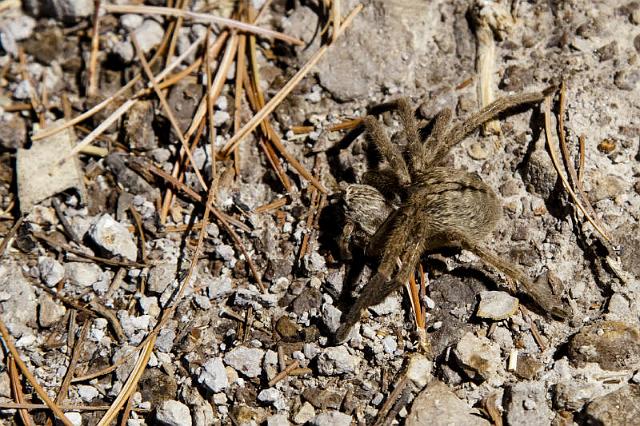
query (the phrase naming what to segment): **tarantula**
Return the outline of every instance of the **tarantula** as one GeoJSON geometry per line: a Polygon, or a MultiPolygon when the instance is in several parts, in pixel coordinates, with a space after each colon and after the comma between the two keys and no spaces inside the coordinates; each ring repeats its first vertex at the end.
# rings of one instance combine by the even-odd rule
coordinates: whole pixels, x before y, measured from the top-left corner
{"type": "Polygon", "coordinates": [[[350,185],[345,188],[344,199],[356,223],[350,222],[348,213],[344,235],[345,241],[355,235],[368,240],[366,253],[380,259],[377,271],[363,289],[356,301],[343,315],[342,322],[336,333],[336,340],[340,342],[346,339],[352,326],[359,321],[362,311],[381,302],[409,279],[424,252],[447,248],[459,248],[471,251],[482,260],[521,284],[523,292],[545,311],[558,318],[567,318],[568,312],[554,296],[534,286],[520,269],[494,254],[480,243],[494,228],[501,216],[501,206],[497,195],[477,174],[439,165],[450,149],[478,127],[508,109],[540,101],[554,89],[543,92],[533,92],[501,98],[473,114],[462,122],[448,129],[452,111],[445,109],[436,115],[430,135],[423,142],[414,112],[407,100],[402,98],[390,105],[397,110],[407,144],[403,149],[391,142],[380,122],[373,116],[364,117],[364,132],[386,161],[388,165],[367,172],[363,179],[367,185],[350,185]],[[393,276],[396,264],[400,267],[393,276]]]}

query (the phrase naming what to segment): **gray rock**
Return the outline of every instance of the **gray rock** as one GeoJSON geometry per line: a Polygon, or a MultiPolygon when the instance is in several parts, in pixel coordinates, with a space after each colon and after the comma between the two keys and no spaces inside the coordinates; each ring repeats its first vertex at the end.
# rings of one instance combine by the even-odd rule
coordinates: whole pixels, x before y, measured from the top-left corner
{"type": "Polygon", "coordinates": [[[604,321],[582,328],[580,332],[573,336],[569,344],[569,359],[575,364],[581,366],[589,362],[598,363],[602,369],[616,371],[632,369],[637,369],[640,365],[640,330],[635,326],[616,321],[604,321]]]}
{"type": "MultiPolygon", "coordinates": [[[[23,148],[27,140],[27,131],[25,122],[20,116],[13,114],[9,116],[3,115],[0,124],[0,146],[6,150],[15,150],[19,148],[23,148]]],[[[0,42],[3,35],[0,32],[0,42]]]]}
{"type": "Polygon", "coordinates": [[[156,20],[148,19],[142,23],[142,25],[135,30],[135,36],[142,51],[146,54],[159,45],[163,38],[164,34],[164,28],[156,20]]]}
{"type": "Polygon", "coordinates": [[[83,287],[89,287],[101,280],[103,272],[99,266],[93,263],[77,262],[69,262],[64,265],[67,278],[72,285],[83,287]]]}
{"type": "Polygon", "coordinates": [[[415,398],[405,422],[406,426],[420,426],[424,425],[441,426],[457,425],[474,426],[490,426],[489,422],[476,415],[476,411],[469,407],[465,402],[458,398],[446,384],[436,380],[432,382],[415,398]]]}
{"type": "Polygon", "coordinates": [[[268,388],[258,392],[257,399],[262,402],[270,404],[278,410],[283,410],[287,407],[287,403],[281,391],[275,388],[268,388]]]}
{"type": "Polygon", "coordinates": [[[407,370],[407,378],[413,382],[415,386],[421,389],[431,381],[432,377],[433,362],[423,355],[418,353],[411,357],[407,370]]]}
{"type": "Polygon", "coordinates": [[[397,342],[395,338],[395,337],[388,335],[390,336],[385,336],[382,340],[382,345],[384,352],[388,354],[392,354],[397,350],[398,346],[397,342]]]}
{"type": "Polygon", "coordinates": [[[56,303],[50,295],[44,292],[40,297],[39,308],[39,323],[43,328],[48,328],[57,323],[62,319],[66,312],[66,308],[61,304],[56,303]]]}
{"type": "Polygon", "coordinates": [[[320,308],[322,300],[322,296],[319,290],[312,287],[308,287],[292,302],[292,306],[293,312],[298,315],[302,315],[304,313],[311,313],[312,311],[316,311],[320,308]]]}
{"type": "Polygon", "coordinates": [[[614,83],[618,89],[626,91],[630,91],[634,90],[637,86],[640,79],[640,72],[636,69],[626,69],[616,72],[614,79],[614,83]]]}
{"type": "Polygon", "coordinates": [[[0,304],[0,316],[13,336],[17,338],[25,334],[31,334],[32,331],[28,324],[36,325],[37,302],[33,285],[23,276],[22,269],[19,265],[11,260],[5,260],[0,265],[0,290],[3,294],[0,304]]]}
{"type": "Polygon", "coordinates": [[[499,291],[488,291],[480,293],[480,301],[477,312],[478,317],[490,319],[496,321],[504,320],[515,314],[519,306],[519,300],[505,292],[499,291]]]}
{"type": "Polygon", "coordinates": [[[239,306],[247,307],[248,306],[253,306],[255,310],[259,310],[263,307],[272,307],[276,305],[278,300],[278,296],[274,294],[267,294],[263,293],[254,286],[250,286],[249,288],[238,289],[235,294],[234,302],[239,306]]]}
{"type": "MultiPolygon", "coordinates": [[[[32,145],[30,149],[18,149],[16,159],[16,167],[18,194],[21,213],[28,213],[34,205],[54,195],[72,188],[76,189],[80,194],[82,199],[86,199],[86,194],[83,177],[83,173],[77,156],[67,159],[63,164],[57,163],[66,156],[77,142],[75,133],[70,127],[58,133],[43,139],[32,145]]],[[[51,124],[55,126],[64,122],[60,120],[51,124]]]]}
{"type": "Polygon", "coordinates": [[[554,416],[553,412],[550,408],[546,398],[547,389],[544,382],[518,382],[509,388],[506,397],[506,405],[507,423],[510,425],[543,425],[550,424],[554,416]]]}
{"type": "Polygon", "coordinates": [[[262,370],[261,366],[265,351],[257,348],[249,348],[242,346],[240,346],[233,349],[224,356],[224,363],[249,378],[258,377],[262,370]]]}
{"type": "Polygon", "coordinates": [[[41,278],[45,285],[49,287],[53,287],[57,284],[63,279],[65,274],[65,270],[63,266],[53,258],[43,256],[38,258],[38,268],[41,278]]]}
{"type": "Polygon", "coordinates": [[[318,361],[317,363],[320,374],[329,376],[355,373],[360,363],[360,358],[349,353],[348,349],[344,346],[339,346],[337,347],[333,347],[325,348],[322,353],[318,357],[318,361]]]}
{"type": "Polygon", "coordinates": [[[86,402],[90,402],[99,396],[100,394],[96,388],[92,386],[86,385],[78,385],[78,394],[82,400],[86,402]]]}
{"type": "Polygon", "coordinates": [[[4,50],[16,57],[18,56],[18,47],[17,42],[30,38],[33,32],[36,22],[32,17],[24,14],[20,14],[9,19],[4,19],[0,25],[0,41],[4,50]]]}
{"type": "Polygon", "coordinates": [[[288,416],[284,414],[277,414],[275,415],[271,415],[267,420],[266,425],[269,426],[286,426],[290,425],[290,423],[288,419],[288,416]]]}
{"type": "Polygon", "coordinates": [[[54,0],[50,2],[45,2],[46,6],[43,11],[47,15],[65,22],[74,22],[81,18],[90,17],[94,11],[94,2],[90,0],[54,0]]]}
{"type": "Polygon", "coordinates": [[[369,309],[379,316],[386,315],[390,314],[394,312],[401,312],[402,309],[400,299],[397,295],[393,295],[388,297],[382,302],[376,305],[370,307],[369,309]]]}
{"type": "Polygon", "coordinates": [[[217,300],[228,297],[234,292],[234,288],[233,283],[231,279],[228,275],[224,275],[214,278],[209,278],[206,285],[207,287],[207,293],[208,297],[212,300],[217,300]]]}
{"type": "Polygon", "coordinates": [[[311,420],[312,418],[316,416],[315,408],[310,403],[305,401],[293,418],[294,423],[299,424],[304,424],[311,420]]]}
{"type": "Polygon", "coordinates": [[[334,306],[328,303],[324,303],[321,310],[322,314],[322,319],[325,326],[331,333],[335,333],[338,328],[340,324],[342,312],[334,306]]]}
{"type": "Polygon", "coordinates": [[[330,411],[328,412],[319,414],[309,421],[309,424],[313,426],[350,426],[352,421],[352,417],[346,414],[342,413],[338,411],[330,411]]]}
{"type": "Polygon", "coordinates": [[[549,198],[555,187],[557,178],[557,174],[554,168],[553,163],[545,149],[543,140],[536,141],[536,148],[531,154],[523,170],[523,180],[527,186],[527,190],[545,199],[549,198]]]}
{"type": "MultiPolygon", "coordinates": [[[[130,148],[147,151],[158,147],[152,123],[154,118],[154,106],[152,101],[138,101],[130,109],[126,116],[124,128],[125,132],[125,140],[130,148]]],[[[138,17],[140,15],[131,15],[138,17]]]]}
{"type": "Polygon", "coordinates": [[[478,337],[468,331],[460,340],[454,349],[454,353],[457,359],[466,372],[471,378],[475,378],[479,377],[483,379],[488,380],[496,377],[498,369],[501,365],[500,348],[485,337],[478,337]]]}
{"type": "Polygon", "coordinates": [[[620,426],[637,424],[640,417],[640,386],[631,384],[623,387],[605,396],[599,398],[591,402],[587,407],[585,412],[586,416],[586,424],[614,426],[620,426]]]}
{"type": "Polygon", "coordinates": [[[177,269],[177,264],[173,263],[165,263],[155,266],[150,269],[147,283],[149,291],[156,294],[162,294],[169,285],[176,279],[177,269]]]}
{"type": "Polygon", "coordinates": [[[212,392],[217,393],[222,391],[227,388],[229,384],[228,377],[226,373],[225,367],[220,357],[216,357],[208,360],[203,366],[198,378],[198,382],[202,384],[212,392]]]}
{"type": "Polygon", "coordinates": [[[118,222],[109,214],[105,213],[100,218],[89,230],[89,235],[93,242],[106,252],[112,255],[118,255],[131,261],[136,261],[138,252],[137,247],[133,239],[131,234],[125,226],[118,222]]]}
{"type": "Polygon", "coordinates": [[[174,328],[166,328],[161,330],[156,341],[156,346],[159,351],[166,353],[170,353],[173,347],[176,336],[176,332],[175,332],[174,328]]]}
{"type": "Polygon", "coordinates": [[[161,404],[157,409],[156,418],[160,424],[168,426],[192,426],[192,420],[189,407],[179,401],[173,400],[165,400],[161,404]]]}

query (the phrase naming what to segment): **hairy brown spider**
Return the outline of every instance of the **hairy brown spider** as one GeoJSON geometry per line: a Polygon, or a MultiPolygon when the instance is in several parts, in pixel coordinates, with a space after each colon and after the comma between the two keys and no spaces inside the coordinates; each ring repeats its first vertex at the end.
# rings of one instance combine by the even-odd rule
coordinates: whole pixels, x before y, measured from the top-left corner
{"type": "Polygon", "coordinates": [[[378,120],[372,116],[365,117],[364,124],[366,135],[387,162],[386,166],[367,172],[363,179],[367,185],[348,185],[344,192],[344,200],[347,205],[347,225],[344,232],[344,239],[355,238],[368,239],[366,254],[380,258],[378,270],[362,290],[357,300],[343,316],[341,325],[336,332],[336,340],[340,342],[346,339],[353,325],[359,321],[363,310],[382,301],[409,279],[424,252],[433,251],[447,247],[466,249],[474,253],[484,262],[504,273],[522,286],[521,291],[530,296],[536,304],[554,317],[565,318],[569,313],[553,295],[536,288],[519,268],[495,255],[480,243],[494,228],[501,216],[501,204],[496,194],[477,174],[439,165],[449,150],[482,124],[511,108],[541,101],[552,89],[545,92],[533,92],[501,98],[473,114],[462,122],[448,129],[452,111],[445,109],[435,116],[432,132],[425,141],[421,140],[417,121],[413,110],[406,99],[400,99],[391,105],[397,110],[407,144],[403,152],[399,146],[392,143],[378,120]],[[393,276],[396,264],[401,265],[393,276]]]}

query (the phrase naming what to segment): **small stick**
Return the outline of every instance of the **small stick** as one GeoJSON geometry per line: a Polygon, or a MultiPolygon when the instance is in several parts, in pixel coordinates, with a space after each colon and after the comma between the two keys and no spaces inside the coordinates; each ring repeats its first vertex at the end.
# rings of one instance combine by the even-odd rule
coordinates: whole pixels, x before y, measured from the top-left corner
{"type": "Polygon", "coordinates": [[[24,220],[24,216],[20,216],[18,219],[3,239],[2,243],[0,245],[0,259],[10,247],[10,243],[13,239],[18,230],[22,224],[23,220],[24,220]]]}
{"type": "Polygon", "coordinates": [[[578,139],[579,141],[579,158],[577,178],[578,180],[578,185],[582,185],[583,178],[584,174],[585,162],[585,135],[580,135],[578,139]]]}
{"type": "Polygon", "coordinates": [[[113,330],[119,343],[123,344],[122,343],[126,341],[126,336],[120,322],[112,311],[98,302],[98,301],[94,299],[89,304],[89,308],[103,318],[107,319],[113,330]]]}
{"type": "MultiPolygon", "coordinates": [[[[332,44],[321,46],[312,57],[308,61],[287,83],[270,101],[243,126],[243,128],[230,139],[222,150],[223,155],[228,155],[235,147],[239,143],[263,121],[265,117],[272,113],[275,109],[284,99],[298,84],[323,56],[332,44]]],[[[360,4],[353,9],[337,32],[337,36],[341,35],[351,23],[355,17],[362,9],[364,5],[360,4]]]]}
{"type": "Polygon", "coordinates": [[[101,16],[100,11],[101,0],[94,0],[94,4],[93,25],[92,32],[91,51],[88,69],[88,81],[87,94],[90,98],[96,95],[98,86],[98,73],[96,72],[97,66],[97,60],[99,49],[99,41],[100,37],[99,33],[101,16]]]}
{"type": "Polygon", "coordinates": [[[363,119],[361,118],[357,118],[349,120],[331,126],[326,130],[331,131],[349,130],[357,128],[357,127],[362,125],[363,119]]]}
{"type": "Polygon", "coordinates": [[[301,40],[276,31],[263,28],[236,20],[212,15],[173,8],[152,6],[134,5],[118,5],[104,4],[103,9],[108,13],[125,13],[123,14],[133,13],[153,15],[159,15],[179,17],[211,24],[217,24],[226,27],[277,39],[293,44],[302,46],[305,43],[301,40]]]}
{"type": "Polygon", "coordinates": [[[129,209],[134,220],[138,234],[139,234],[140,242],[141,257],[143,262],[145,262],[147,257],[146,248],[146,243],[145,234],[143,229],[142,220],[140,215],[136,209],[131,205],[129,209]]]}
{"type": "Polygon", "coordinates": [[[408,384],[408,380],[406,374],[404,374],[397,382],[395,387],[381,408],[378,412],[377,416],[376,421],[373,425],[384,425],[388,413],[402,393],[404,389],[408,384]]]}
{"type": "Polygon", "coordinates": [[[299,360],[295,360],[289,364],[286,368],[276,375],[273,379],[268,382],[268,387],[272,387],[274,386],[279,382],[288,376],[290,372],[298,368],[299,366],[299,360]]]}
{"type": "Polygon", "coordinates": [[[257,207],[252,211],[255,213],[264,213],[273,210],[277,209],[286,205],[288,201],[286,197],[281,197],[267,204],[257,207]]]}
{"type": "Polygon", "coordinates": [[[78,237],[73,228],[67,219],[62,210],[61,205],[58,199],[54,197],[52,200],[52,203],[56,212],[56,214],[62,225],[65,232],[69,238],[77,244],[81,246],[83,245],[82,240],[78,237]]]}
{"type": "Polygon", "coordinates": [[[73,426],[73,425],[61,410],[55,402],[50,399],[46,391],[41,387],[20,357],[20,355],[13,343],[11,336],[3,321],[0,318],[0,333],[5,344],[22,373],[41,399],[59,420],[66,426],[73,426]]]}
{"type": "MultiPolygon", "coordinates": [[[[23,404],[25,401],[24,395],[20,381],[20,379],[14,358],[10,355],[8,365],[8,372],[10,380],[11,389],[15,399],[18,404],[23,404]]],[[[35,426],[35,423],[26,409],[22,408],[18,410],[20,417],[22,421],[25,426],[35,426]]]]}
{"type": "MultiPolygon", "coordinates": [[[[62,383],[56,396],[55,402],[60,405],[62,404],[67,397],[67,392],[73,378],[76,367],[80,358],[85,340],[91,324],[91,320],[87,319],[83,325],[78,339],[73,347],[72,355],[62,383]]],[[[70,329],[68,332],[73,333],[74,331],[70,329]]]]}
{"type": "MultiPolygon", "coordinates": [[[[18,409],[35,410],[46,409],[49,407],[45,404],[25,403],[14,403],[0,402],[0,409],[18,409]]],[[[105,411],[109,409],[108,405],[83,406],[75,405],[61,405],[60,408],[65,411],[105,411]]]]}

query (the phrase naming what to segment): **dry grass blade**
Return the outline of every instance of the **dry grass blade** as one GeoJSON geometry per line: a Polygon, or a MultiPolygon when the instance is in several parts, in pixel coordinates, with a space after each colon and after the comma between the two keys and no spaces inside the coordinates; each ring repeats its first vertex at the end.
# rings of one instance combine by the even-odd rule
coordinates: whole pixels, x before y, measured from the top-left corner
{"type": "MultiPolygon", "coordinates": [[[[74,346],[70,362],[68,368],[55,400],[57,404],[62,404],[66,398],[68,390],[73,378],[75,369],[80,358],[85,340],[88,333],[91,322],[91,320],[87,318],[81,330],[79,339],[76,342],[74,346]]],[[[73,330],[69,330],[69,333],[73,333],[73,330]]]]}
{"type": "Polygon", "coordinates": [[[95,4],[95,8],[93,16],[92,41],[91,42],[91,51],[88,69],[88,75],[87,79],[88,81],[87,96],[95,96],[97,92],[98,84],[97,61],[99,49],[99,41],[100,37],[99,34],[101,13],[99,13],[100,9],[101,0],[96,0],[95,4]]]}
{"type": "Polygon", "coordinates": [[[18,219],[9,231],[4,237],[0,246],[0,258],[4,255],[6,251],[9,247],[9,243],[10,243],[17,232],[23,221],[25,217],[21,216],[18,219]]]}
{"type": "Polygon", "coordinates": [[[599,224],[589,213],[573,190],[565,175],[561,170],[561,168],[555,148],[552,143],[551,122],[551,97],[546,97],[543,105],[544,111],[545,133],[547,145],[552,161],[565,189],[570,195],[575,204],[600,235],[608,242],[611,243],[605,230],[601,228],[599,224]]]}
{"type": "MultiPolygon", "coordinates": [[[[235,147],[239,143],[263,121],[268,115],[272,113],[275,109],[308,73],[323,56],[332,44],[321,46],[310,59],[261,110],[252,117],[249,122],[244,125],[243,128],[230,139],[222,150],[223,155],[228,155],[235,147]]],[[[358,13],[362,10],[363,6],[358,4],[347,17],[343,24],[337,32],[338,36],[342,35],[358,13]]]]}
{"type": "MultiPolygon", "coordinates": [[[[17,367],[14,358],[11,356],[8,363],[8,371],[10,379],[11,389],[17,404],[24,404],[25,400],[21,385],[17,367]]],[[[18,411],[21,419],[25,426],[34,426],[35,424],[33,420],[27,410],[21,407],[18,411]]]]}
{"type": "Polygon", "coordinates": [[[132,31],[131,35],[131,39],[133,43],[139,60],[144,70],[146,75],[150,82],[174,130],[180,141],[194,172],[196,175],[201,186],[206,190],[208,187],[197,166],[184,136],[171,107],[168,103],[164,94],[158,86],[156,79],[151,70],[138,43],[134,33],[132,31]]]}
{"type": "Polygon", "coordinates": [[[37,394],[59,420],[66,426],[73,426],[73,425],[61,410],[55,402],[51,400],[45,390],[41,387],[20,357],[20,356],[3,321],[0,318],[0,333],[4,342],[6,347],[7,347],[21,372],[34,389],[37,394]]]}
{"type": "Polygon", "coordinates": [[[147,364],[152,352],[156,339],[156,334],[152,333],[146,343],[143,347],[137,360],[133,370],[124,385],[121,391],[109,409],[97,425],[100,426],[106,426],[110,424],[114,421],[119,412],[126,403],[129,398],[134,392],[147,364]]]}
{"type": "Polygon", "coordinates": [[[104,4],[103,9],[108,13],[122,13],[126,14],[131,13],[180,17],[196,21],[221,25],[229,28],[252,33],[281,40],[296,45],[304,45],[303,41],[279,32],[263,28],[253,25],[232,19],[215,16],[210,14],[200,13],[165,7],[136,5],[110,5],[104,4]]]}

